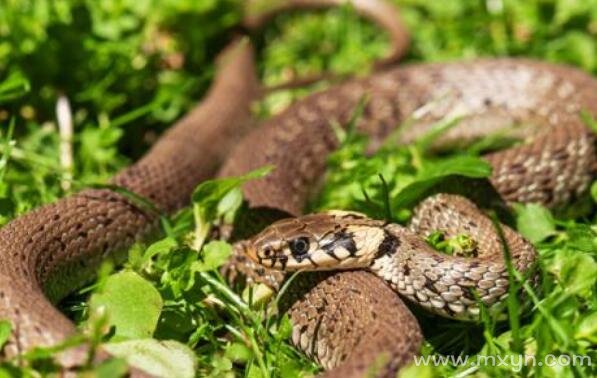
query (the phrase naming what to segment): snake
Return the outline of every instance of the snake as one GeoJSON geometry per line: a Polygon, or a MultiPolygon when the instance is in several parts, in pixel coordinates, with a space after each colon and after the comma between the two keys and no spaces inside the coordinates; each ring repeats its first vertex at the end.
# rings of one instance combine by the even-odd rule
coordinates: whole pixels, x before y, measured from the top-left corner
{"type": "MultiPolygon", "coordinates": [[[[461,196],[445,194],[438,194],[423,201],[416,209],[410,227],[406,228],[390,222],[370,219],[362,214],[343,211],[331,211],[282,220],[273,224],[246,243],[244,252],[256,262],[271,269],[290,271],[367,269],[385,280],[396,291],[411,301],[436,314],[459,320],[477,320],[481,310],[475,295],[479,297],[480,302],[489,309],[495,308],[508,294],[508,270],[503,258],[501,240],[498,232],[492,232],[492,223],[472,202],[461,196]],[[437,252],[421,238],[439,230],[449,237],[454,237],[465,232],[478,238],[475,258],[447,255],[437,252]]],[[[531,244],[507,226],[502,226],[515,269],[521,272],[529,271],[536,259],[536,252],[531,244]]]]}
{"type": "MultiPolygon", "coordinates": [[[[441,143],[481,137],[506,125],[516,125],[515,132],[524,142],[520,145],[484,156],[494,169],[490,181],[507,202],[537,202],[553,208],[584,194],[596,171],[595,137],[578,114],[583,111],[594,117],[597,112],[597,82],[593,77],[574,68],[526,59],[513,58],[487,59],[465,62],[415,64],[389,68],[361,79],[350,80],[297,101],[281,113],[259,123],[251,115],[251,105],[261,91],[255,72],[253,48],[246,39],[234,39],[222,55],[212,87],[200,104],[162,136],[144,157],[115,176],[110,182],[151,201],[160,212],[172,212],[187,204],[196,184],[209,178],[238,175],[268,164],[277,167],[269,176],[246,183],[242,188],[247,207],[257,214],[277,213],[276,217],[301,216],[307,199],[325,172],[327,156],[340,145],[331,125],[346,125],[364,95],[368,98],[358,122],[358,130],[369,135],[372,147],[378,146],[403,120],[414,120],[412,130],[401,134],[403,144],[415,139],[447,115],[458,115],[462,120],[442,136],[441,143]]],[[[14,219],[0,230],[0,318],[9,320],[13,326],[9,340],[0,353],[0,359],[14,357],[34,347],[59,343],[77,332],[73,324],[53,304],[93,277],[100,262],[109,257],[121,262],[127,247],[136,241],[149,238],[159,225],[159,215],[112,188],[86,189],[14,219]]],[[[391,376],[419,351],[423,337],[416,318],[389,285],[363,269],[338,272],[314,272],[296,277],[280,304],[290,316],[293,325],[292,342],[324,367],[326,376],[364,376],[376,361],[381,376],[391,376]]],[[[479,211],[456,197],[436,197],[437,205],[419,207],[420,220],[405,230],[363,219],[360,225],[354,214],[321,214],[318,222],[360,229],[371,223],[424,254],[417,258],[413,252],[408,259],[433,283],[432,294],[446,293],[431,276],[437,272],[424,256],[433,253],[413,236],[418,226],[422,230],[435,227],[424,212],[452,211],[468,216],[479,211]]],[[[245,253],[236,253],[229,264],[229,271],[274,284],[280,282],[284,274],[255,264],[245,253]]],[[[85,345],[59,354],[56,361],[67,371],[86,361],[85,345]]],[[[471,314],[472,304],[454,293],[454,298],[437,307],[433,295],[428,295],[430,306],[447,311],[471,314]]],[[[492,287],[482,288],[481,272],[450,272],[467,273],[481,293],[489,292],[488,304],[501,299],[497,277],[488,277],[492,287]]],[[[518,238],[504,227],[507,243],[514,239],[513,250],[516,263],[526,265],[532,252],[517,248],[518,238]]],[[[483,268],[499,263],[480,252],[477,261],[483,268]]],[[[494,251],[493,240],[479,241],[480,251],[494,251]]],[[[321,239],[323,229],[314,224],[308,237],[321,239]]],[[[463,267],[471,268],[472,260],[463,260],[463,267]]],[[[304,217],[291,221],[306,225],[304,217]]]]}
{"type": "Polygon", "coordinates": [[[595,136],[580,117],[583,110],[593,116],[597,111],[597,79],[574,68],[521,58],[498,58],[460,62],[405,65],[337,86],[302,99],[247,135],[235,150],[222,170],[224,175],[240,174],[268,164],[278,167],[268,177],[246,183],[243,190],[246,200],[256,209],[279,209],[290,218],[280,220],[238,246],[232,270],[273,287],[279,287],[284,270],[364,269],[341,272],[301,274],[292,282],[290,299],[286,308],[294,324],[292,342],[328,370],[329,376],[366,376],[375,355],[385,354],[389,362],[379,372],[379,376],[393,376],[398,368],[411,361],[421,342],[420,328],[402,306],[378,308],[376,300],[397,293],[439,315],[466,320],[478,318],[479,302],[490,307],[499,306],[508,292],[508,275],[503,254],[504,244],[510,249],[513,268],[524,273],[532,267],[537,255],[531,244],[506,225],[497,226],[469,200],[455,194],[437,194],[419,204],[408,228],[350,213],[336,212],[301,216],[304,206],[326,169],[325,157],[340,145],[332,125],[347,124],[364,95],[369,99],[358,123],[360,131],[370,136],[372,145],[380,145],[396,126],[408,120],[409,128],[400,137],[405,144],[426,133],[447,116],[460,116],[460,122],[443,135],[440,142],[447,145],[512,128],[523,141],[518,145],[482,156],[493,167],[489,181],[506,203],[536,203],[554,209],[579,197],[587,190],[597,171],[595,136]],[[435,230],[441,230],[448,236],[464,233],[473,235],[477,243],[477,257],[447,256],[432,250],[422,238],[435,230]],[[391,284],[372,290],[360,281],[374,279],[391,284]],[[381,326],[392,309],[400,321],[381,326]],[[353,333],[351,328],[363,323],[369,324],[353,333]]]}

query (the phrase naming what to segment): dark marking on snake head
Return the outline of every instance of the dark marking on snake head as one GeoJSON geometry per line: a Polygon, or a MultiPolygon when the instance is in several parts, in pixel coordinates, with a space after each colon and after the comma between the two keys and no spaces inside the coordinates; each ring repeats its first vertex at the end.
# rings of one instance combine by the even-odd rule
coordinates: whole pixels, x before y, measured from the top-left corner
{"type": "MultiPolygon", "coordinates": [[[[323,248],[327,255],[328,255],[337,261],[341,261],[341,260],[336,254],[334,249],[332,248],[323,248]]],[[[330,244],[328,244],[324,247],[329,247],[330,244]]]]}
{"type": "MultiPolygon", "coordinates": [[[[281,270],[285,270],[288,260],[288,256],[284,255],[282,255],[278,257],[278,259],[280,262],[281,266],[281,270]]],[[[272,268],[274,264],[275,263],[272,263],[272,268]]]]}
{"type": "Polygon", "coordinates": [[[353,234],[345,231],[341,231],[334,235],[335,240],[333,241],[334,248],[341,247],[345,249],[349,252],[350,256],[354,256],[356,254],[357,250],[356,244],[353,237],[353,234]]]}
{"type": "Polygon", "coordinates": [[[378,247],[377,251],[375,255],[375,259],[379,258],[385,255],[389,255],[393,254],[400,245],[400,241],[397,237],[385,230],[384,233],[384,238],[378,247]]]}
{"type": "Polygon", "coordinates": [[[349,252],[350,256],[354,256],[357,250],[355,242],[352,234],[343,230],[341,231],[335,232],[332,238],[332,241],[321,246],[321,249],[327,253],[331,257],[339,261],[342,260],[336,255],[335,250],[338,248],[344,248],[349,252]]]}

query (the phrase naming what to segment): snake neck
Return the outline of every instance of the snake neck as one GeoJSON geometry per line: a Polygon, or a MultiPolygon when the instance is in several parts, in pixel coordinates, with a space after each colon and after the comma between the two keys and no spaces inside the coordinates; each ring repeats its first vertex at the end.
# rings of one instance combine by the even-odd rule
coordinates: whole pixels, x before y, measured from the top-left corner
{"type": "Polygon", "coordinates": [[[421,238],[407,229],[397,225],[389,225],[384,228],[385,237],[378,247],[379,252],[368,269],[386,281],[400,295],[434,313],[445,317],[463,320],[477,320],[480,312],[480,303],[490,308],[499,303],[507,296],[509,283],[506,265],[501,259],[469,258],[448,255],[437,252],[421,238]]]}

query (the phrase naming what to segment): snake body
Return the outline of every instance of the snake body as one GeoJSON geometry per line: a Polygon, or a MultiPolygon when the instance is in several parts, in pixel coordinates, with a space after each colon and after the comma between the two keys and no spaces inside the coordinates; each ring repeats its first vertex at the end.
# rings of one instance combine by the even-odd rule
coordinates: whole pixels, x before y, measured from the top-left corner
{"type": "MultiPolygon", "coordinates": [[[[35,210],[11,222],[0,230],[0,318],[11,321],[14,331],[0,355],[10,357],[37,346],[49,346],[61,342],[76,331],[72,323],[51,304],[94,276],[100,262],[110,256],[122,260],[122,252],[135,241],[146,237],[158,224],[158,215],[140,208],[124,196],[108,189],[86,190],[35,210]]],[[[112,182],[153,201],[160,211],[171,211],[185,204],[197,182],[213,176],[227,151],[250,126],[249,106],[258,88],[254,72],[252,48],[246,43],[238,42],[232,44],[223,56],[219,75],[205,100],[161,138],[147,155],[135,164],[119,173],[112,182]],[[227,98],[230,91],[239,94],[233,100],[227,98]]],[[[59,363],[68,368],[84,362],[85,350],[81,349],[62,354],[59,363]]]]}
{"type": "MultiPolygon", "coordinates": [[[[259,263],[270,268],[288,271],[300,270],[367,269],[384,279],[396,291],[413,302],[437,314],[457,319],[478,320],[480,309],[475,294],[489,310],[508,295],[508,270],[503,258],[501,240],[493,225],[473,203],[461,196],[440,194],[427,199],[417,208],[410,230],[399,225],[367,218],[362,214],[336,211],[282,220],[273,224],[246,244],[246,253],[259,263]],[[476,247],[477,257],[446,256],[432,249],[422,238],[439,229],[452,237],[465,232],[480,238],[476,247]]],[[[521,272],[529,270],[535,261],[536,253],[531,245],[507,226],[502,226],[515,269],[521,272]]]]}
{"type": "MultiPolygon", "coordinates": [[[[405,66],[341,85],[303,99],[249,134],[233,152],[220,174],[237,175],[267,164],[278,167],[268,177],[247,183],[243,194],[253,208],[275,208],[293,216],[299,216],[310,193],[325,170],[326,156],[339,145],[331,125],[348,123],[358,102],[366,95],[368,100],[358,124],[360,130],[370,135],[373,146],[377,145],[400,123],[408,120],[414,125],[402,135],[402,142],[408,142],[425,132],[436,122],[450,115],[461,117],[460,122],[443,136],[441,144],[483,136],[514,124],[514,132],[524,140],[523,144],[484,156],[494,169],[489,180],[507,202],[533,202],[556,208],[586,191],[597,170],[594,136],[581,119],[581,109],[594,116],[597,112],[597,80],[575,69],[524,59],[491,59],[465,62],[405,66]]],[[[326,241],[340,244],[338,254],[350,254],[352,241],[366,245],[365,250],[377,255],[384,238],[381,234],[386,231],[397,239],[402,249],[374,261],[372,267],[404,296],[439,314],[459,318],[473,318],[477,312],[474,288],[488,306],[497,303],[505,296],[507,284],[501,243],[489,221],[471,204],[461,198],[443,195],[421,203],[408,231],[375,223],[370,236],[358,236],[371,221],[356,227],[354,235],[326,241]],[[448,258],[434,253],[414,232],[424,233],[439,228],[450,234],[470,231],[478,241],[480,252],[477,259],[448,258]]],[[[359,358],[374,349],[392,357],[389,371],[410,360],[421,340],[418,327],[406,314],[394,315],[404,320],[404,325],[383,324],[383,311],[397,311],[400,307],[380,308],[363,301],[366,295],[379,296],[385,289],[368,290],[349,302],[344,299],[364,285],[355,278],[356,271],[326,275],[322,273],[299,275],[292,285],[311,288],[287,303],[294,327],[293,342],[327,369],[335,368],[356,377],[366,374],[368,364],[359,358]],[[370,324],[363,334],[338,326],[338,316],[349,314],[348,324],[370,324]],[[381,340],[378,344],[365,341],[371,333],[381,340]],[[403,335],[419,334],[406,342],[403,335]]],[[[253,280],[275,286],[282,279],[280,272],[266,267],[290,265],[289,242],[299,235],[325,243],[325,235],[338,227],[348,227],[356,222],[323,216],[282,221],[240,246],[233,270],[248,272],[253,280]],[[273,244],[287,258],[266,260],[264,246],[273,244]],[[247,262],[246,251],[258,261],[247,262]]],[[[535,259],[534,250],[518,235],[504,226],[506,242],[511,249],[515,269],[525,271],[535,259]]],[[[312,264],[311,260],[303,258],[297,267],[312,264]]]]}
{"type": "MultiPolygon", "coordinates": [[[[142,160],[117,175],[112,182],[153,201],[161,211],[171,211],[185,204],[196,183],[214,175],[219,165],[232,149],[218,175],[238,175],[270,163],[277,169],[266,178],[248,183],[243,190],[250,207],[276,209],[290,215],[300,215],[306,199],[325,170],[325,157],[339,145],[329,124],[346,124],[361,98],[370,97],[358,127],[371,135],[373,148],[400,122],[410,117],[415,119],[414,127],[403,135],[403,143],[426,131],[433,122],[447,115],[463,116],[462,121],[445,135],[444,142],[479,136],[513,123],[519,136],[533,135],[533,141],[486,157],[494,168],[491,181],[507,201],[541,202],[552,207],[563,203],[585,191],[596,170],[594,139],[579,117],[580,109],[597,115],[597,83],[593,78],[574,69],[526,60],[502,59],[463,63],[416,65],[395,69],[338,86],[303,99],[251,132],[233,150],[233,146],[250,128],[249,106],[258,91],[250,46],[236,43],[233,58],[228,59],[203,103],[165,135],[142,160]]],[[[100,261],[148,234],[157,225],[157,216],[110,189],[86,190],[18,218],[0,230],[0,318],[12,321],[13,332],[1,355],[10,357],[38,345],[51,345],[73,334],[75,326],[51,305],[90,277],[100,261]]],[[[417,322],[393,291],[372,275],[360,270],[333,274],[315,273],[299,277],[282,300],[293,321],[293,342],[337,376],[362,376],[381,355],[381,374],[389,374],[410,360],[419,348],[422,338],[417,322]]],[[[278,282],[279,273],[257,268],[238,254],[230,265],[252,270],[253,276],[278,282]]],[[[82,362],[84,349],[62,354],[59,361],[65,368],[82,362]]]]}

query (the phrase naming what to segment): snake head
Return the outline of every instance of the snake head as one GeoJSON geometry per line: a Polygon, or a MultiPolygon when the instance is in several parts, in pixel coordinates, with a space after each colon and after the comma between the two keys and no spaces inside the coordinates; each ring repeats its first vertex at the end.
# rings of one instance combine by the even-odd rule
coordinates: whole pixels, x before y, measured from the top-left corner
{"type": "Polygon", "coordinates": [[[357,213],[335,211],[324,213],[308,215],[302,217],[286,219],[276,222],[248,241],[244,250],[252,260],[268,268],[288,271],[346,269],[367,266],[370,261],[370,248],[383,232],[377,221],[371,220],[357,213]]]}

